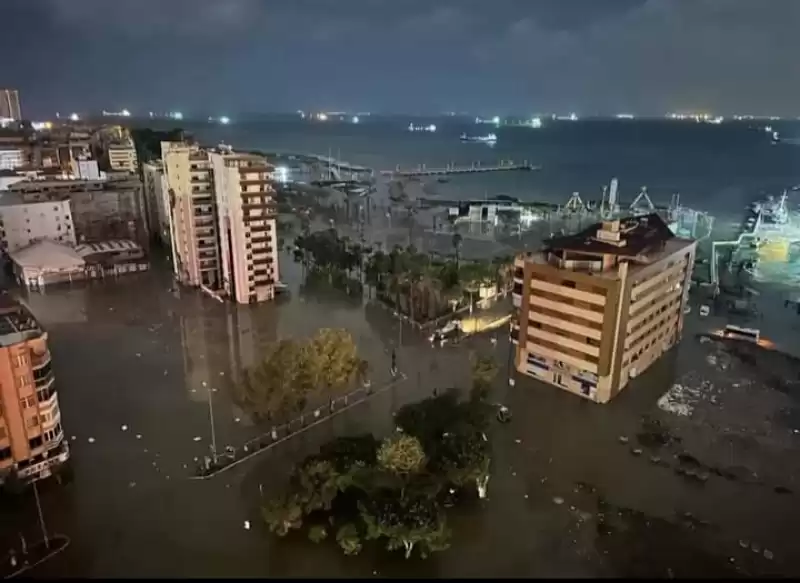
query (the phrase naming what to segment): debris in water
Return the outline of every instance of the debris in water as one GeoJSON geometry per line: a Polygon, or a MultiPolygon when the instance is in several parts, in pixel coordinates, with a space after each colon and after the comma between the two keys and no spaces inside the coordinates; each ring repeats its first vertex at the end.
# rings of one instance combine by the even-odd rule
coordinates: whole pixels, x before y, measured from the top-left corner
{"type": "Polygon", "coordinates": [[[739,545],[740,547],[745,549],[749,548],[750,544],[748,541],[744,540],[739,540],[739,545]]]}
{"type": "Polygon", "coordinates": [[[564,503],[564,499],[562,497],[558,497],[558,496],[553,498],[553,502],[557,505],[560,505],[564,503]]]}
{"type": "Polygon", "coordinates": [[[72,435],[71,438],[72,441],[74,441],[78,438],[74,435],[72,435]]]}
{"type": "Polygon", "coordinates": [[[203,387],[206,387],[207,386],[207,382],[206,381],[202,381],[202,383],[201,383],[203,387]]]}
{"type": "Polygon", "coordinates": [[[529,498],[528,494],[526,494],[525,493],[524,498],[527,499],[529,498]]]}
{"type": "Polygon", "coordinates": [[[245,530],[249,530],[250,528],[250,522],[249,520],[245,520],[244,523],[244,528],[245,530]]]}
{"type": "Polygon", "coordinates": [[[236,417],[235,420],[236,423],[239,423],[240,422],[240,418],[238,417],[236,417]]]}
{"type": "Polygon", "coordinates": [[[135,481],[131,481],[128,486],[130,487],[128,488],[132,488],[136,486],[136,482],[135,481]]]}
{"type": "Polygon", "coordinates": [[[121,427],[121,431],[123,431],[124,432],[128,430],[128,426],[124,424],[121,427]]]}
{"type": "Polygon", "coordinates": [[[194,442],[198,442],[202,440],[202,437],[198,436],[195,436],[193,439],[194,442]]]}
{"type": "Polygon", "coordinates": [[[642,455],[641,454],[643,449],[635,448],[631,450],[631,453],[636,456],[642,455]]]}
{"type": "Polygon", "coordinates": [[[515,443],[517,444],[521,444],[522,440],[520,439],[515,439],[515,443]]]}
{"type": "Polygon", "coordinates": [[[625,444],[626,444],[629,442],[629,438],[625,436],[621,436],[618,438],[620,443],[625,444]]]}
{"type": "Polygon", "coordinates": [[[766,560],[771,560],[774,558],[774,554],[769,550],[768,549],[764,549],[763,554],[764,558],[768,559],[766,560]]]}
{"type": "Polygon", "coordinates": [[[219,375],[222,376],[223,376],[226,374],[222,371],[220,371],[219,375]]]}
{"type": "Polygon", "coordinates": [[[141,357],[142,356],[140,352],[139,354],[137,351],[136,355],[137,357],[141,357]]]}
{"type": "Polygon", "coordinates": [[[141,434],[136,434],[136,439],[139,440],[143,437],[142,436],[141,434]]]}
{"type": "Polygon", "coordinates": [[[91,437],[89,437],[87,441],[89,442],[87,443],[93,443],[95,442],[95,438],[91,437]]]}

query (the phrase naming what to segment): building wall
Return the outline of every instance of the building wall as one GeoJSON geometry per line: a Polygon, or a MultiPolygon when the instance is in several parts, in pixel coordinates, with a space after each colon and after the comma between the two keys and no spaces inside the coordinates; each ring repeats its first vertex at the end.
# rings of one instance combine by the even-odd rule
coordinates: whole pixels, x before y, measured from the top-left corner
{"type": "Polygon", "coordinates": [[[133,144],[123,146],[111,144],[108,148],[107,152],[110,170],[134,172],[138,172],[138,158],[133,144]]]}
{"type": "Polygon", "coordinates": [[[2,244],[7,251],[12,252],[27,246],[36,241],[45,239],[64,244],[74,245],[76,241],[76,231],[73,221],[69,200],[51,201],[0,205],[0,236],[2,244]]]}
{"type": "MultiPolygon", "coordinates": [[[[669,250],[652,263],[643,267],[623,262],[609,270],[594,274],[576,271],[552,264],[542,255],[516,258],[514,300],[519,309],[519,320],[515,331],[517,347],[516,367],[520,372],[597,402],[607,402],[621,391],[631,379],[644,371],[679,340],[683,323],[683,314],[694,261],[695,243],[678,240],[669,244],[669,250]]],[[[598,262],[598,269],[608,268],[606,257],[598,262]]]]}
{"type": "Polygon", "coordinates": [[[15,121],[22,121],[20,104],[18,91],[13,89],[0,89],[0,118],[4,118],[11,119],[15,121]]]}
{"type": "Polygon", "coordinates": [[[62,446],[64,437],[50,354],[47,345],[46,332],[38,337],[0,346],[0,394],[2,401],[0,412],[0,476],[5,478],[15,465],[26,474],[37,469],[32,463],[39,465],[61,461],[58,457],[65,458],[65,455],[45,458],[44,454],[62,446]]]}
{"type": "Polygon", "coordinates": [[[219,222],[223,290],[238,303],[262,302],[274,298],[275,288],[274,284],[279,278],[276,225],[274,210],[274,191],[271,185],[275,169],[259,156],[218,153],[211,153],[219,222]]]}
{"type": "Polygon", "coordinates": [[[146,163],[142,165],[144,196],[151,233],[155,233],[163,244],[170,244],[168,209],[169,202],[168,191],[168,185],[162,162],[146,163]]]}
{"type": "Polygon", "coordinates": [[[21,149],[0,149],[0,170],[12,170],[26,165],[27,161],[27,157],[25,151],[21,149]]]}
{"type": "Polygon", "coordinates": [[[95,160],[85,160],[77,159],[71,161],[71,170],[75,178],[83,180],[100,180],[100,173],[97,161],[95,160]]]}

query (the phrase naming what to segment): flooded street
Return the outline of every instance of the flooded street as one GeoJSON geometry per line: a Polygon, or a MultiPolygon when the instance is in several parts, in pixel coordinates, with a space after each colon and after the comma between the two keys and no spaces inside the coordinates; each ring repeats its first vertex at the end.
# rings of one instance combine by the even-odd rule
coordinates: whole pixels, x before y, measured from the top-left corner
{"type": "MultiPolygon", "coordinates": [[[[757,393],[757,415],[769,419],[769,427],[746,438],[747,394],[726,402],[725,387],[752,373],[732,365],[722,371],[716,343],[700,343],[693,335],[713,322],[690,321],[683,341],[610,405],[598,406],[527,378],[507,387],[508,344],[504,331],[495,332],[498,342],[476,337],[457,347],[431,348],[421,334],[404,325],[397,363],[406,380],[341,415],[208,481],[189,480],[195,461],[210,451],[212,415],[218,448],[239,444],[269,428],[253,426],[232,401],[230,389],[242,366],[252,363],[266,343],[285,337],[307,336],[321,327],[345,327],[370,363],[373,386],[389,382],[389,353],[401,338],[398,323],[385,309],[329,290],[305,289],[301,267],[283,255],[280,266],[292,297],[258,307],[221,304],[192,290],[174,288],[167,265],[155,265],[151,273],[26,296],[25,300],[49,332],[66,435],[70,439],[74,477],[67,485],[42,484],[44,515],[49,531],[71,536],[70,548],[34,572],[41,576],[443,576],[736,576],[800,573],[793,533],[800,517],[797,503],[800,439],[794,386],[757,393]],[[493,463],[488,500],[473,503],[454,515],[452,548],[425,561],[402,559],[368,547],[359,557],[344,557],[334,543],[315,545],[298,536],[278,541],[267,533],[258,511],[259,498],[283,485],[291,464],[336,434],[391,431],[391,410],[449,386],[469,386],[469,351],[495,355],[499,370],[495,396],[515,413],[511,424],[495,426],[493,463]],[[714,377],[720,402],[696,407],[701,417],[682,417],[659,408],[658,399],[690,371],[714,377]],[[713,416],[716,406],[734,408],[737,414],[713,416]]],[[[26,498],[14,508],[3,506],[3,544],[16,545],[21,531],[30,542],[38,537],[33,499],[26,498]]],[[[787,376],[800,368],[788,362],[787,376]]]]}

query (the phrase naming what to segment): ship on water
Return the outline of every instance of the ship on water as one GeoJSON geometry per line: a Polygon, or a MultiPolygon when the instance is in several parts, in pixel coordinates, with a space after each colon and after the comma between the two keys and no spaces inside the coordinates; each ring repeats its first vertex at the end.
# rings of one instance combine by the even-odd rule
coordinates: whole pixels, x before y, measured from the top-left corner
{"type": "Polygon", "coordinates": [[[496,134],[492,133],[488,134],[484,136],[472,136],[465,133],[462,133],[460,137],[461,142],[470,143],[483,143],[493,145],[497,142],[497,138],[496,134]]]}

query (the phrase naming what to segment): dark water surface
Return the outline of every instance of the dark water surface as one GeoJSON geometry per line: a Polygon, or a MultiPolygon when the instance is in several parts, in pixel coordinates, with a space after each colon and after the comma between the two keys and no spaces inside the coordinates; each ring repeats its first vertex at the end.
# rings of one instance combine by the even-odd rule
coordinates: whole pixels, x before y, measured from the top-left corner
{"type": "MultiPolygon", "coordinates": [[[[44,576],[392,576],[651,576],[800,574],[793,533],[798,520],[798,441],[784,421],[774,421],[774,436],[720,444],[725,429],[687,422],[658,410],[656,402],[678,376],[705,365],[704,346],[689,337],[611,405],[598,406],[527,379],[508,389],[502,372],[496,386],[497,396],[515,412],[511,424],[496,427],[489,498],[453,513],[453,548],[426,561],[406,560],[372,548],[355,558],[345,558],[331,541],[316,546],[299,536],[277,541],[266,533],[258,514],[260,490],[267,496],[283,483],[292,463],[335,434],[391,430],[390,412],[401,404],[430,394],[434,387],[467,386],[470,350],[493,355],[504,372],[509,348],[501,332],[496,346],[481,337],[457,348],[431,349],[419,335],[406,328],[398,363],[408,379],[389,392],[209,482],[189,480],[193,458],[209,451],[211,396],[218,444],[237,444],[258,431],[231,402],[228,385],[241,365],[250,362],[262,344],[286,336],[305,336],[324,325],[350,329],[372,366],[375,385],[388,380],[388,353],[398,340],[398,325],[385,310],[343,298],[335,292],[300,290],[301,269],[283,257],[284,278],[292,288],[292,300],[250,308],[221,304],[190,291],[173,292],[167,267],[158,264],[152,273],[27,296],[28,303],[49,330],[66,436],[72,437],[74,478],[68,485],[43,484],[42,497],[48,529],[72,537],[72,546],[35,573],[44,576]],[[675,471],[677,456],[685,454],[721,469],[746,465],[730,474],[741,478],[712,477],[700,485],[675,471]],[[663,433],[681,437],[667,446],[636,436],[653,432],[651,418],[663,424],[663,433]],[[760,553],[741,547],[739,540],[757,544],[760,553]],[[650,456],[661,456],[667,465],[652,463],[650,456]],[[768,547],[771,560],[760,554],[768,547]]],[[[32,501],[25,497],[15,509],[3,507],[3,543],[13,545],[22,531],[30,542],[36,538],[36,517],[32,501]]]]}

